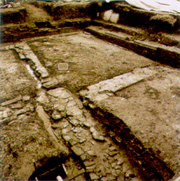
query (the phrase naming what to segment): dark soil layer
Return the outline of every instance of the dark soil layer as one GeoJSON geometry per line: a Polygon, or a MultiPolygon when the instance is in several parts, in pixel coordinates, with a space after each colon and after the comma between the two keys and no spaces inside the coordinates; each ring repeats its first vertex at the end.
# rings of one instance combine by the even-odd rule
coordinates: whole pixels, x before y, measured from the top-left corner
{"type": "Polygon", "coordinates": [[[2,150],[1,152],[2,156],[1,163],[1,180],[27,180],[35,170],[34,169],[34,163],[46,157],[63,157],[67,156],[63,150],[58,150],[55,146],[53,142],[49,137],[48,133],[47,133],[41,120],[37,117],[36,113],[31,113],[31,115],[20,115],[13,121],[9,124],[5,125],[1,125],[1,146],[2,150]]]}
{"type": "Polygon", "coordinates": [[[17,24],[24,23],[26,21],[26,17],[27,13],[25,8],[21,7],[22,8],[14,8],[2,9],[0,10],[1,24],[5,24],[12,23],[17,24]]]}
{"type": "Polygon", "coordinates": [[[113,6],[114,11],[119,13],[120,15],[119,23],[120,23],[132,26],[144,28],[151,32],[158,32],[160,31],[172,33],[177,33],[179,32],[179,28],[180,16],[176,15],[171,15],[173,14],[163,12],[163,13],[158,12],[154,11],[147,11],[139,9],[133,8],[131,6],[127,5],[123,5],[120,3],[114,3],[113,6]]]}
{"type": "Polygon", "coordinates": [[[143,144],[135,137],[129,128],[123,121],[116,117],[112,114],[105,111],[99,108],[93,109],[90,108],[93,117],[105,126],[106,128],[107,133],[114,138],[114,142],[125,149],[126,150],[129,157],[134,164],[138,166],[140,170],[143,170],[143,175],[145,180],[167,180],[171,179],[174,174],[159,158],[157,158],[151,149],[144,148],[143,144]],[[116,135],[116,137],[115,137],[111,135],[116,135]]]}

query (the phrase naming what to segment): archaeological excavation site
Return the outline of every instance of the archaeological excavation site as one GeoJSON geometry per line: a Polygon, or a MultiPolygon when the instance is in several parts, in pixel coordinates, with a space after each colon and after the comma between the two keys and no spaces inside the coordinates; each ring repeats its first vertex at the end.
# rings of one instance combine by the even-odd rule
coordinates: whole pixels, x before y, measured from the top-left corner
{"type": "Polygon", "coordinates": [[[169,6],[164,10],[155,9],[150,5],[146,8],[132,3],[128,0],[110,1],[63,0],[55,1],[33,1],[0,1],[1,26],[0,67],[0,181],[40,181],[44,180],[71,181],[88,181],[92,180],[111,181],[180,181],[180,63],[179,59],[180,51],[180,10],[178,11],[179,0],[174,0],[174,11],[167,2],[160,6],[169,6]]]}

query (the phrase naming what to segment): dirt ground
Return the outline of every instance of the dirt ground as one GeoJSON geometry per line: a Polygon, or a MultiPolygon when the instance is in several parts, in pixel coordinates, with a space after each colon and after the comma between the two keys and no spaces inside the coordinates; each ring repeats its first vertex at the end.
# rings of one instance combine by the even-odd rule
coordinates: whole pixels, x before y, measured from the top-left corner
{"type": "MultiPolygon", "coordinates": [[[[48,178],[46,171],[51,169],[51,163],[64,164],[69,173],[64,178],[77,181],[82,180],[127,180],[131,181],[144,180],[165,180],[171,178],[179,169],[178,157],[179,153],[179,94],[180,88],[178,84],[179,80],[179,70],[161,64],[137,54],[124,48],[97,38],[83,29],[89,24],[99,8],[108,9],[107,4],[72,3],[55,2],[51,3],[34,2],[28,3],[23,2],[15,4],[11,9],[0,10],[2,14],[8,16],[2,26],[3,32],[1,36],[7,37],[5,41],[13,43],[1,44],[0,53],[1,58],[0,66],[0,180],[34,180],[36,176],[44,178],[48,178]],[[145,169],[135,164],[136,160],[127,157],[127,150],[134,151],[128,142],[124,147],[122,139],[127,139],[126,134],[119,136],[121,129],[117,130],[122,123],[133,132],[133,140],[137,139],[146,149],[152,149],[155,155],[162,160],[161,165],[168,172],[162,174],[154,169],[159,163],[154,167],[154,162],[148,162],[150,170],[145,173],[145,169]],[[130,78],[130,83],[135,77],[134,70],[141,70],[145,67],[156,70],[157,74],[146,79],[138,79],[137,83],[130,84],[122,90],[111,91],[112,87],[119,82],[106,84],[104,92],[100,92],[105,80],[129,73],[134,75],[130,78]],[[96,105],[100,109],[116,116],[121,123],[115,128],[108,132],[105,126],[99,123],[90,111],[96,110],[96,105]],[[102,82],[99,92],[92,89],[91,95],[97,95],[98,103],[92,99],[81,96],[82,100],[78,99],[81,90],[91,91],[90,85],[97,87],[98,82],[102,82]],[[45,77],[41,76],[44,70],[45,77]],[[17,14],[13,14],[14,9],[17,14]],[[14,41],[19,41],[16,45],[14,41]]],[[[140,11],[133,10],[127,5],[111,4],[112,8],[119,10],[123,18],[119,20],[124,24],[133,16],[137,21],[137,26],[141,27],[147,36],[151,37],[147,41],[162,38],[162,32],[155,32],[160,30],[155,18],[152,23],[148,19],[154,16],[155,12],[145,13],[143,17],[140,11]],[[145,25],[141,26],[141,21],[145,21],[145,25]],[[130,16],[126,14],[130,11],[130,16]],[[136,18],[141,16],[141,19],[136,18]]],[[[164,19],[161,24],[168,23],[167,29],[163,27],[167,32],[177,32],[177,17],[173,16],[174,25],[164,19]]],[[[178,49],[178,40],[174,40],[165,38],[165,44],[178,49]]],[[[130,35],[118,33],[112,29],[113,35],[122,34],[125,38],[130,35]]],[[[105,121],[105,116],[99,111],[101,118],[100,122],[105,121]]],[[[56,179],[54,175],[50,174],[50,178],[56,179]]],[[[104,31],[102,26],[98,29],[104,31]]],[[[166,15],[168,19],[172,15],[166,15]]],[[[137,152],[138,157],[142,156],[137,152]]],[[[156,42],[158,47],[160,42],[156,42]]],[[[152,159],[147,156],[147,160],[152,159]]],[[[111,125],[111,116],[109,121],[111,125]]]]}
{"type": "Polygon", "coordinates": [[[0,93],[0,98],[1,102],[6,101],[4,100],[12,99],[19,95],[20,94],[24,95],[28,94],[32,94],[32,96],[35,92],[37,87],[37,81],[32,77],[28,71],[24,62],[21,62],[18,56],[14,50],[6,50],[0,52],[1,56],[0,67],[0,88],[1,86],[0,93]]]}
{"type": "Polygon", "coordinates": [[[76,92],[81,89],[81,88],[115,76],[121,74],[125,73],[130,71],[136,67],[144,67],[153,64],[151,60],[138,55],[134,53],[117,46],[110,43],[105,42],[96,38],[89,34],[84,32],[74,32],[74,35],[70,34],[66,36],[57,35],[29,40],[28,43],[32,49],[37,55],[42,64],[45,66],[52,77],[61,76],[63,80],[62,85],[66,87],[71,91],[76,92]],[[60,63],[68,63],[68,70],[63,72],[57,68],[60,63]]]}

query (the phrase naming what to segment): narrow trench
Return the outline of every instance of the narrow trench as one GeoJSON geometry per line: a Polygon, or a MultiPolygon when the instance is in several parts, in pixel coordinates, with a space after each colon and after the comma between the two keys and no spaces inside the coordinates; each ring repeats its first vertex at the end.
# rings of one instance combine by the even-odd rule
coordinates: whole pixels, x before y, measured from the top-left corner
{"type": "Polygon", "coordinates": [[[131,163],[133,165],[138,169],[140,175],[143,180],[167,180],[171,179],[174,175],[173,171],[169,169],[165,163],[161,160],[155,156],[154,152],[149,148],[149,149],[145,148],[141,142],[135,136],[124,122],[117,117],[114,116],[114,115],[99,108],[92,109],[88,106],[86,106],[86,110],[87,108],[91,113],[92,117],[101,124],[103,124],[104,128],[105,129],[108,136],[111,137],[115,145],[116,145],[122,149],[123,148],[131,163]]]}

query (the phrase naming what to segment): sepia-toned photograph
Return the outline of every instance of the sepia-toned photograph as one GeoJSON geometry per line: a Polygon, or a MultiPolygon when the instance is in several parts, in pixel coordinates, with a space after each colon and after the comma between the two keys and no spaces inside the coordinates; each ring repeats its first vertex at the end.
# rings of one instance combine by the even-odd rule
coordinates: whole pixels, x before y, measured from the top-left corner
{"type": "Polygon", "coordinates": [[[180,31],[180,0],[0,0],[0,150],[0,181],[6,181],[180,181],[180,31]]]}

